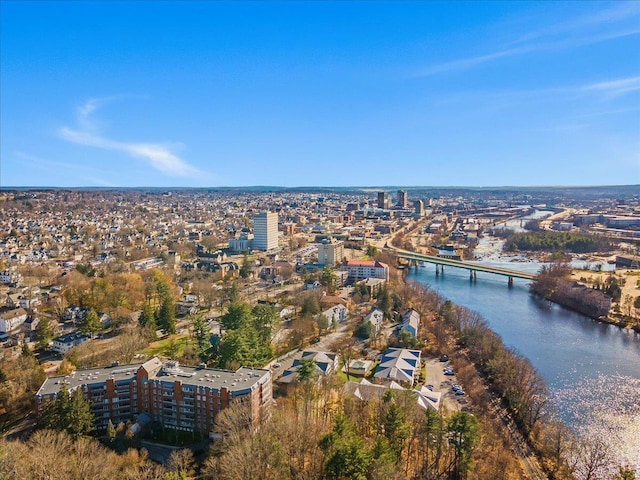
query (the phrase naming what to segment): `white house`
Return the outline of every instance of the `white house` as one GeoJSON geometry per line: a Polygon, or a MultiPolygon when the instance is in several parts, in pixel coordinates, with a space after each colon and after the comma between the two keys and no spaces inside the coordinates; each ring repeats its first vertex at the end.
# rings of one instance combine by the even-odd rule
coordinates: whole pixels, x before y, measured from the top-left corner
{"type": "Polygon", "coordinates": [[[413,385],[416,374],[420,368],[420,362],[421,352],[417,350],[390,348],[383,353],[380,363],[373,377],[381,380],[401,382],[407,383],[413,385]]]}
{"type": "Polygon", "coordinates": [[[343,323],[347,318],[348,310],[343,304],[338,304],[334,306],[322,312],[322,313],[327,319],[330,325],[334,323],[343,323]]]}
{"type": "MultiPolygon", "coordinates": [[[[344,387],[344,391],[363,401],[380,400],[383,398],[385,393],[389,390],[396,390],[405,391],[405,388],[393,381],[386,385],[373,384],[365,379],[363,379],[359,382],[347,382],[344,387]]],[[[438,411],[441,403],[441,392],[434,392],[423,386],[414,390],[418,406],[426,410],[431,409],[438,411]]]]}
{"type": "Polygon", "coordinates": [[[292,367],[284,371],[283,375],[278,381],[281,383],[291,383],[299,377],[297,372],[303,361],[308,360],[312,361],[315,365],[315,373],[318,375],[328,375],[338,370],[339,358],[338,354],[329,352],[303,351],[300,359],[294,360],[292,367]]]}
{"type": "Polygon", "coordinates": [[[383,311],[376,307],[374,307],[370,313],[363,319],[368,322],[372,324],[373,330],[373,334],[374,336],[380,333],[383,325],[384,315],[383,311]]]}
{"type": "Polygon", "coordinates": [[[7,311],[0,313],[0,333],[7,333],[12,331],[16,329],[22,325],[27,319],[28,315],[25,309],[21,308],[18,308],[7,311]]]}
{"type": "Polygon", "coordinates": [[[52,349],[57,352],[62,354],[66,354],[69,350],[76,346],[84,343],[90,340],[89,338],[80,333],[75,332],[66,334],[54,339],[52,343],[52,349]]]}
{"type": "Polygon", "coordinates": [[[409,333],[413,338],[416,338],[418,331],[420,323],[420,315],[414,310],[410,309],[404,314],[400,329],[400,331],[405,331],[409,333]]]}
{"type": "Polygon", "coordinates": [[[15,269],[11,269],[0,272],[0,283],[6,284],[17,283],[21,282],[22,276],[15,269]]]}

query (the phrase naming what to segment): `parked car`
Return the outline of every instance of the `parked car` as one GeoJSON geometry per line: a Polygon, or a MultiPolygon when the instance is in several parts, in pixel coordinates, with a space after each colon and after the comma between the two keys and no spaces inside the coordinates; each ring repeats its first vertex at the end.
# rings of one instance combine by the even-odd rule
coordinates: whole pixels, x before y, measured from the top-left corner
{"type": "Polygon", "coordinates": [[[447,355],[442,355],[440,358],[440,362],[447,362],[449,359],[447,355]]]}

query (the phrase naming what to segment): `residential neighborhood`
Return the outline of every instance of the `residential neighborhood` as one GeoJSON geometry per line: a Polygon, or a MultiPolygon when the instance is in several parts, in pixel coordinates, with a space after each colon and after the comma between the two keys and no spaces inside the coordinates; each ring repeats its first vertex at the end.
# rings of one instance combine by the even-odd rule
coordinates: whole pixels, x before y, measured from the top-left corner
{"type": "MultiPolygon", "coordinates": [[[[183,437],[195,442],[215,442],[225,439],[240,407],[248,409],[241,423],[249,431],[273,420],[304,392],[313,392],[316,409],[334,396],[364,412],[376,405],[393,410],[399,403],[422,415],[475,415],[488,410],[482,373],[469,362],[464,336],[452,341],[455,315],[474,315],[455,310],[429,288],[406,279],[423,266],[416,260],[403,258],[397,253],[412,252],[434,262],[462,261],[484,255],[474,251],[484,232],[493,238],[495,224],[521,218],[553,198],[495,194],[466,198],[443,194],[436,197],[402,190],[394,204],[378,192],[204,192],[124,190],[120,191],[36,191],[3,193],[0,215],[0,333],[2,361],[8,364],[32,358],[34,390],[23,389],[22,405],[32,405],[29,429],[50,419],[50,411],[66,395],[79,395],[88,403],[94,435],[103,436],[116,424],[127,442],[178,442],[183,437]],[[415,208],[408,208],[411,196],[416,195],[415,208]]],[[[586,222],[581,209],[558,205],[551,207],[565,221],[586,222]]],[[[615,208],[618,217],[638,215],[637,200],[615,208]]],[[[626,223],[625,236],[635,236],[634,222],[626,223]]],[[[557,230],[554,219],[535,227],[557,230]]],[[[617,252],[616,261],[626,261],[634,255],[617,252]]],[[[538,397],[530,396],[526,408],[533,408],[538,397]]],[[[166,454],[152,453],[162,463],[166,454]]]]}

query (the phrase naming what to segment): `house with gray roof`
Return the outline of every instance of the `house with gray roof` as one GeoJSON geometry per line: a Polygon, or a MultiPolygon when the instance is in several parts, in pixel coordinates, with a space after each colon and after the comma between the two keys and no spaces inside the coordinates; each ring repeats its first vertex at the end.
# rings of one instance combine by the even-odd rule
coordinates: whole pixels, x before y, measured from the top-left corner
{"type": "Polygon", "coordinates": [[[294,382],[298,377],[298,371],[303,361],[310,360],[314,362],[317,375],[327,375],[332,373],[338,369],[339,361],[339,357],[337,353],[309,351],[303,351],[300,359],[294,360],[292,367],[284,371],[283,376],[277,381],[285,384],[294,382]]]}
{"type": "Polygon", "coordinates": [[[418,350],[414,350],[394,348],[390,348],[382,354],[381,360],[374,374],[374,378],[385,381],[392,381],[406,383],[412,385],[421,365],[421,352],[418,350]]]}
{"type": "Polygon", "coordinates": [[[412,309],[409,309],[403,316],[402,322],[400,326],[400,332],[405,331],[409,333],[413,338],[417,338],[418,331],[420,324],[420,317],[419,313],[412,309]]]}

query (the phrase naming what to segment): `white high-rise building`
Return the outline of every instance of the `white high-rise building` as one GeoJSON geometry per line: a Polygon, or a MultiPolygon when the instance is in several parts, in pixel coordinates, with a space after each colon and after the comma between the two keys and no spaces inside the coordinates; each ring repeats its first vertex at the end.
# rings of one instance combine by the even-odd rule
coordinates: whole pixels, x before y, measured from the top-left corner
{"type": "Polygon", "coordinates": [[[265,212],[258,213],[253,219],[254,223],[254,231],[253,248],[257,250],[266,251],[274,249],[278,247],[278,214],[273,212],[265,212]]]}
{"type": "Polygon", "coordinates": [[[344,242],[335,240],[336,239],[324,240],[318,247],[318,264],[332,266],[341,263],[344,258],[344,242]]]}

